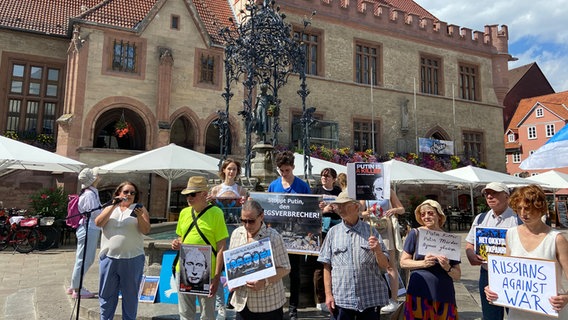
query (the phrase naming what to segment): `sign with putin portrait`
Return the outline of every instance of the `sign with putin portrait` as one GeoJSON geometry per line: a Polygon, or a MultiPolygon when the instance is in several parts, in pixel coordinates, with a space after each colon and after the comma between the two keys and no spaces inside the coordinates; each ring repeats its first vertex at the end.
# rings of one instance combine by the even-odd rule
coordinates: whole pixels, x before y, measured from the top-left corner
{"type": "Polygon", "coordinates": [[[264,279],[275,275],[276,271],[270,238],[266,237],[257,241],[251,242],[242,246],[224,251],[223,256],[229,290],[245,285],[247,281],[252,281],[264,279]]]}

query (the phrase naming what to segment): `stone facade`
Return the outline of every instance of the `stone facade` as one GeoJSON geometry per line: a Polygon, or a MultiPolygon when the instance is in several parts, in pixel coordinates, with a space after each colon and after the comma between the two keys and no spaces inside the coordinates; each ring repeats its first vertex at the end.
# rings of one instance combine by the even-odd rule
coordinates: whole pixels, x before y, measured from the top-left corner
{"type": "MultiPolygon", "coordinates": [[[[507,89],[507,27],[487,26],[484,31],[475,31],[380,5],[372,1],[278,0],[290,23],[300,26],[302,18],[317,10],[308,31],[318,31],[321,41],[318,75],[308,75],[308,106],[316,106],[316,116],[323,120],[337,122],[339,130],[339,147],[353,146],[353,123],[360,120],[370,121],[373,117],[378,124],[377,153],[396,152],[416,152],[417,137],[430,137],[435,133],[455,142],[458,155],[463,154],[463,131],[473,131],[481,134],[482,159],[490,169],[505,171],[503,138],[502,101],[507,89]],[[379,46],[378,84],[373,87],[355,82],[354,49],[360,43],[379,46]],[[440,95],[420,94],[420,60],[422,56],[434,57],[442,62],[440,95]],[[459,99],[457,93],[460,64],[474,65],[478,71],[478,100],[459,99]]],[[[179,140],[197,151],[215,153],[209,150],[219,143],[211,124],[216,118],[216,111],[226,109],[221,95],[224,84],[222,62],[223,48],[215,42],[207,27],[210,23],[192,2],[179,0],[159,1],[134,30],[76,19],[68,37],[57,37],[5,30],[0,31],[1,74],[9,74],[7,58],[14,53],[32,61],[46,59],[60,61],[66,73],[65,97],[60,115],[69,115],[58,120],[57,152],[94,166],[98,166],[179,140]],[[138,124],[136,131],[137,150],[97,148],[98,133],[120,110],[128,116],[128,120],[138,124]],[[112,44],[116,40],[136,43],[138,67],[134,73],[112,71],[112,44]],[[205,55],[215,57],[214,83],[202,83],[197,73],[201,65],[196,61],[205,55]],[[172,18],[177,16],[179,28],[171,28],[172,18]]],[[[288,84],[279,93],[282,101],[280,144],[291,145],[292,117],[301,113],[301,99],[296,93],[299,87],[298,78],[291,74],[288,84]]],[[[231,102],[230,116],[233,157],[243,158],[245,137],[241,118],[237,114],[244,96],[242,85],[232,85],[234,96],[231,102]]],[[[133,179],[145,193],[164,194],[167,184],[162,178],[145,175],[114,175],[103,178],[102,189],[110,189],[123,179],[133,179]]],[[[152,197],[150,202],[156,216],[161,216],[166,205],[164,197],[152,197]]],[[[6,100],[9,81],[3,76],[0,83],[0,99],[6,100]]],[[[73,175],[65,175],[66,187],[69,192],[76,191],[73,175]]],[[[173,182],[174,190],[182,189],[186,177],[173,182]]],[[[0,113],[0,130],[5,130],[6,112],[0,113]]],[[[233,1],[237,13],[242,1],[233,1]]]]}

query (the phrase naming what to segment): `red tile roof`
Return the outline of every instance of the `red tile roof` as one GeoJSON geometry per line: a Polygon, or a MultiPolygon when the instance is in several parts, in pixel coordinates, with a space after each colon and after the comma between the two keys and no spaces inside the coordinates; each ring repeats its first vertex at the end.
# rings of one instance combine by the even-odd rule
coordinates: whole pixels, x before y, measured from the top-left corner
{"type": "Polygon", "coordinates": [[[522,120],[533,107],[538,103],[549,109],[563,119],[568,119],[568,90],[563,92],[555,93],[531,98],[523,99],[519,102],[519,105],[513,117],[510,122],[509,129],[516,128],[522,120]]]}
{"type": "Polygon", "coordinates": [[[0,28],[6,28],[48,34],[63,36],[67,35],[69,19],[81,14],[82,7],[87,9],[94,6],[101,0],[0,0],[0,28]]]}
{"type": "MultiPolygon", "coordinates": [[[[70,36],[69,29],[70,18],[74,18],[92,23],[130,29],[134,29],[146,19],[151,18],[152,10],[161,0],[0,0],[0,28],[6,28],[31,32],[35,32],[49,35],[70,36]]],[[[221,39],[218,35],[218,31],[223,27],[229,25],[228,17],[233,17],[233,13],[228,1],[224,0],[193,0],[194,4],[206,30],[214,42],[221,43],[221,39]]]]}
{"type": "Polygon", "coordinates": [[[440,20],[437,18],[421,6],[414,1],[406,0],[382,0],[379,2],[386,2],[390,6],[394,7],[409,13],[415,14],[422,18],[427,17],[436,21],[440,20]]]}
{"type": "Polygon", "coordinates": [[[223,27],[232,26],[228,19],[232,17],[235,22],[236,20],[232,10],[227,1],[198,0],[194,0],[193,2],[203,23],[205,26],[207,32],[215,43],[222,44],[223,40],[218,33],[223,27]]]}
{"type": "Polygon", "coordinates": [[[91,22],[101,24],[130,29],[134,29],[147,17],[151,10],[159,0],[105,0],[100,2],[100,4],[92,8],[80,16],[80,19],[91,22]]]}

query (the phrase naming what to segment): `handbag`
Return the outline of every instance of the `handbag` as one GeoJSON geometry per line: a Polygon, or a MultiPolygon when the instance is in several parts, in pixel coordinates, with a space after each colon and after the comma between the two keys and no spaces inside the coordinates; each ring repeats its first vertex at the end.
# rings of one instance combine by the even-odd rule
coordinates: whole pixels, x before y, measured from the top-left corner
{"type": "MultiPolygon", "coordinates": [[[[195,226],[197,229],[200,235],[203,239],[208,245],[211,245],[207,238],[205,237],[199,228],[197,224],[199,218],[204,214],[212,207],[215,205],[208,205],[196,218],[194,209],[192,207],[192,216],[193,220],[189,227],[182,238],[181,244],[183,242],[188,234],[193,228],[195,226]]],[[[179,259],[180,251],[178,250],[172,264],[172,274],[175,278],[176,272],[176,267],[178,263],[179,259]]],[[[216,256],[216,250],[212,249],[213,251],[216,256]]]]}

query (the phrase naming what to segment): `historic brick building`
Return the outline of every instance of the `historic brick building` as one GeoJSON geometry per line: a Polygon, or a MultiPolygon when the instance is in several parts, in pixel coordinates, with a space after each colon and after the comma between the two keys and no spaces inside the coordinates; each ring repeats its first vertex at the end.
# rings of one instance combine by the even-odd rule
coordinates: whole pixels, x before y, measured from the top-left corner
{"type": "MultiPolygon", "coordinates": [[[[31,139],[42,133],[53,137],[57,153],[97,166],[172,142],[198,151],[216,154],[219,149],[218,129],[211,124],[217,117],[216,110],[224,109],[223,90],[223,44],[217,32],[232,17],[238,20],[244,1],[204,0],[74,0],[58,1],[5,0],[0,3],[0,132],[15,131],[31,139]],[[116,135],[115,130],[122,119],[129,124],[129,133],[121,138],[116,135]]],[[[415,152],[418,136],[454,141],[456,154],[479,159],[491,169],[505,171],[503,133],[503,100],[508,90],[508,31],[506,26],[489,25],[481,32],[440,21],[413,1],[405,0],[378,1],[282,0],[277,3],[308,47],[308,105],[315,107],[320,124],[312,130],[312,142],[334,147],[350,146],[356,150],[374,148],[376,152],[415,152]],[[302,19],[313,11],[317,11],[308,30],[302,31],[302,19]]],[[[16,172],[1,180],[0,187],[13,206],[25,206],[22,196],[41,186],[64,182],[69,191],[75,191],[75,175],[16,172]]],[[[291,75],[288,85],[279,93],[282,103],[280,143],[296,147],[300,138],[298,123],[301,110],[297,79],[291,75]]],[[[243,88],[234,85],[230,111],[231,153],[238,158],[243,156],[244,135],[242,120],[236,113],[242,109],[243,88]]],[[[146,193],[161,194],[167,185],[163,179],[146,175],[112,176],[104,179],[102,189],[111,189],[123,178],[134,179],[146,193]]],[[[153,215],[163,216],[164,197],[151,198],[153,215]]],[[[177,190],[186,182],[181,179],[173,184],[177,190]]]]}

